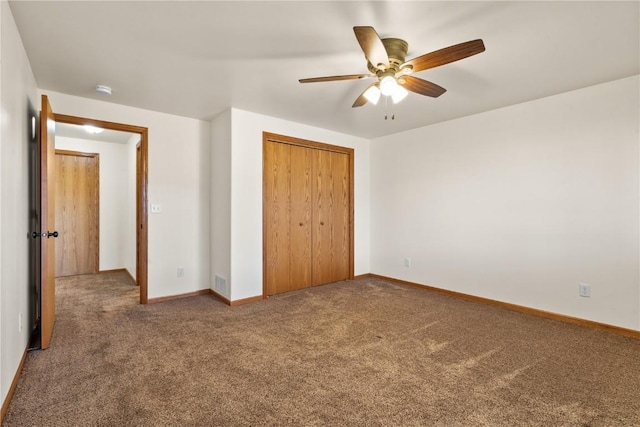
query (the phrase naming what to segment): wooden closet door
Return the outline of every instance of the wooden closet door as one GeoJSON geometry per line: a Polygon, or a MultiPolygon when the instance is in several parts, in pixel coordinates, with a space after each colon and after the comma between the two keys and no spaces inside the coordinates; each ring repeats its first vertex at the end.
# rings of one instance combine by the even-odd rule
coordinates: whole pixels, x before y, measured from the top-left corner
{"type": "Polygon", "coordinates": [[[353,181],[353,150],[341,147],[272,134],[263,133],[263,291],[265,296],[347,279],[353,275],[353,181]]]}
{"type": "Polygon", "coordinates": [[[311,258],[312,243],[311,222],[312,207],[311,199],[312,149],[298,146],[290,146],[290,174],[291,191],[290,210],[291,214],[290,229],[290,290],[305,288],[311,286],[312,271],[311,258]]]}
{"type": "Polygon", "coordinates": [[[331,282],[349,279],[350,236],[349,232],[350,218],[350,188],[349,159],[347,155],[342,153],[331,152],[332,194],[331,226],[332,238],[331,282]]]}
{"type": "Polygon", "coordinates": [[[266,258],[265,275],[265,290],[268,295],[309,287],[311,282],[311,149],[268,141],[265,145],[264,157],[265,173],[265,218],[266,224],[265,247],[266,258]]]}
{"type": "Polygon", "coordinates": [[[290,149],[288,145],[267,141],[264,145],[263,159],[264,167],[264,208],[263,219],[265,223],[264,248],[265,253],[264,286],[266,295],[271,295],[289,290],[290,251],[289,253],[290,235],[290,149]]]}
{"type": "Polygon", "coordinates": [[[313,150],[313,170],[315,181],[313,188],[313,205],[312,216],[314,224],[313,232],[313,285],[329,283],[349,278],[349,160],[346,154],[323,150],[313,150]]]}

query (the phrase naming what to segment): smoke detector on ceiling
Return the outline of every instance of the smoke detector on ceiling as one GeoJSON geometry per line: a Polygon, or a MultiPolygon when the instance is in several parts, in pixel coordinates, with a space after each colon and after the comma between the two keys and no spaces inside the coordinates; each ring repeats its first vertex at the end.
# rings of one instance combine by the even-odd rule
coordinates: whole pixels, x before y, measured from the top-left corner
{"type": "Polygon", "coordinates": [[[107,95],[107,96],[112,94],[112,90],[111,87],[104,85],[97,85],[95,89],[95,90],[98,94],[107,95]]]}

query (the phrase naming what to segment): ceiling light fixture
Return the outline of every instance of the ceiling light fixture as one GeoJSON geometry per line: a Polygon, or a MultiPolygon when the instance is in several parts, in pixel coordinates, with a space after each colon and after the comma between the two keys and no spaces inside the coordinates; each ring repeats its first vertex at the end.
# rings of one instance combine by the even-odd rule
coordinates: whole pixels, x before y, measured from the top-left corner
{"type": "Polygon", "coordinates": [[[391,95],[394,104],[396,104],[401,101],[408,95],[408,91],[398,84],[391,95]]]}
{"type": "Polygon", "coordinates": [[[97,85],[95,89],[95,91],[99,94],[106,95],[108,96],[112,94],[112,90],[111,87],[104,85],[97,85]]]}
{"type": "Polygon", "coordinates": [[[393,75],[388,74],[381,78],[380,83],[380,91],[382,95],[389,96],[393,94],[397,86],[398,88],[398,83],[393,75]]]}
{"type": "Polygon", "coordinates": [[[91,125],[84,125],[84,127],[85,131],[91,134],[98,134],[104,131],[104,129],[91,125]]]}
{"type": "Polygon", "coordinates": [[[364,95],[368,102],[370,102],[375,105],[377,104],[380,98],[381,94],[381,92],[377,85],[372,85],[365,91],[364,95]]]}

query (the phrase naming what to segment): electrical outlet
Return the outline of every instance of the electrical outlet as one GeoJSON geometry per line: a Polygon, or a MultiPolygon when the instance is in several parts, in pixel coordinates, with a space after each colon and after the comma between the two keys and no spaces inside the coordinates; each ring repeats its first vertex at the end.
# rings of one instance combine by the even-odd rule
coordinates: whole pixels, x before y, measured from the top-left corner
{"type": "Polygon", "coordinates": [[[583,283],[580,283],[579,288],[579,295],[582,297],[587,297],[587,298],[591,296],[591,285],[583,283]]]}
{"type": "Polygon", "coordinates": [[[405,257],[404,262],[405,267],[411,267],[412,261],[411,263],[411,258],[406,258],[405,257]]]}
{"type": "Polygon", "coordinates": [[[184,277],[185,273],[184,267],[178,267],[177,270],[177,277],[184,277]]]}

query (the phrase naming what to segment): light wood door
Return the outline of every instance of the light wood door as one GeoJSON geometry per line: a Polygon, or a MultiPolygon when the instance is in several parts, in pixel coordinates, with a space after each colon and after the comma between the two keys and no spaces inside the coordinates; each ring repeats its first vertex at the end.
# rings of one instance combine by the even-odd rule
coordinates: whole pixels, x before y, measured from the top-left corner
{"type": "Polygon", "coordinates": [[[299,140],[281,142],[264,137],[263,185],[264,293],[270,295],[350,278],[352,274],[352,186],[351,179],[352,166],[349,148],[346,153],[331,151],[327,145],[317,143],[306,146],[299,140]]]}
{"type": "Polygon", "coordinates": [[[289,278],[290,283],[289,290],[299,289],[309,287],[312,283],[312,234],[311,230],[312,212],[312,150],[304,147],[289,145],[290,155],[290,224],[289,245],[290,249],[289,278]]]}
{"type": "Polygon", "coordinates": [[[55,231],[55,125],[54,114],[46,95],[42,95],[41,100],[40,127],[40,171],[39,194],[40,204],[38,216],[41,236],[40,279],[41,284],[40,291],[41,302],[40,307],[40,329],[41,349],[49,348],[55,321],[55,243],[53,235],[55,231]]]}
{"type": "Polygon", "coordinates": [[[98,153],[83,153],[56,149],[56,222],[60,236],[56,241],[56,277],[97,273],[99,268],[99,158],[98,153]]]}
{"type": "Polygon", "coordinates": [[[314,219],[313,250],[313,285],[329,283],[349,278],[349,160],[346,154],[322,150],[313,150],[314,162],[314,176],[316,183],[313,187],[313,211],[312,215],[314,219]]]}
{"type": "Polygon", "coordinates": [[[264,147],[264,203],[270,207],[264,211],[265,233],[265,290],[268,295],[309,287],[311,283],[311,233],[310,225],[311,205],[311,155],[307,149],[268,141],[264,147]]]}
{"type": "Polygon", "coordinates": [[[266,226],[267,233],[264,237],[265,265],[265,278],[264,285],[267,296],[277,293],[279,289],[289,290],[289,193],[290,189],[289,178],[290,151],[286,145],[267,142],[264,147],[264,188],[263,193],[264,203],[270,207],[265,210],[263,220],[266,226]]]}

